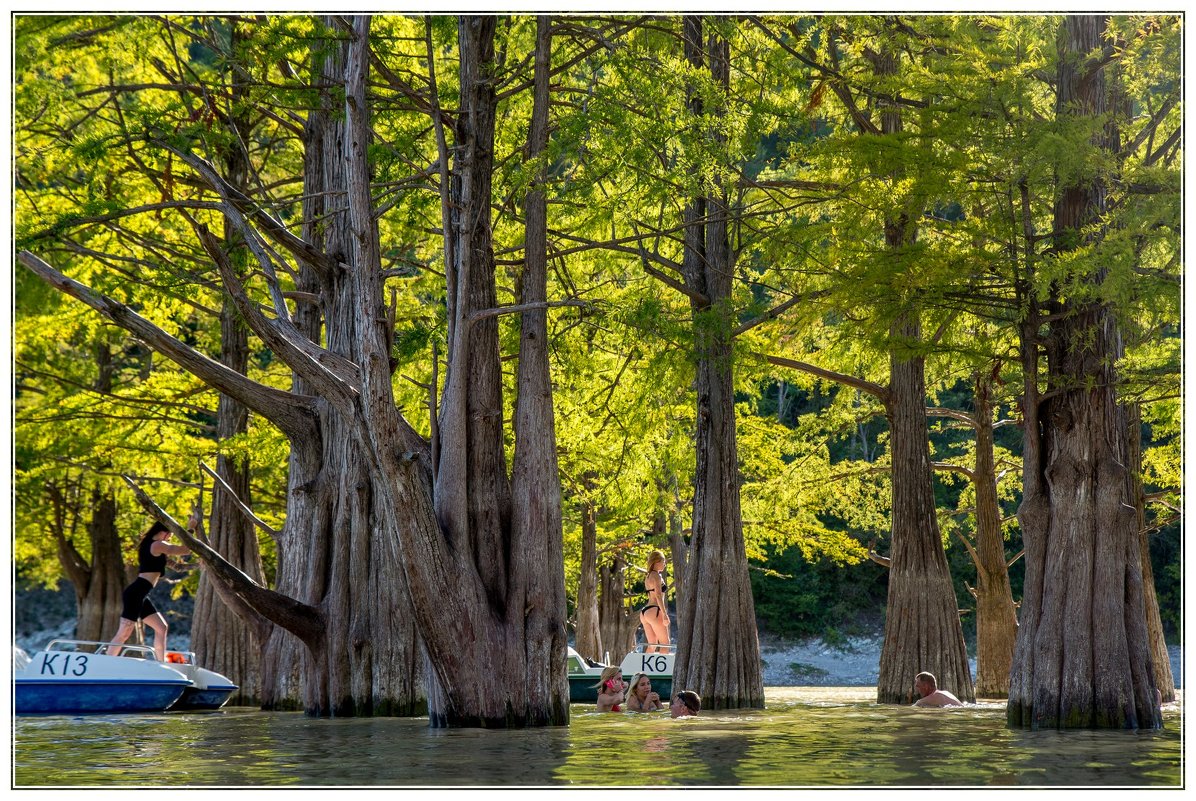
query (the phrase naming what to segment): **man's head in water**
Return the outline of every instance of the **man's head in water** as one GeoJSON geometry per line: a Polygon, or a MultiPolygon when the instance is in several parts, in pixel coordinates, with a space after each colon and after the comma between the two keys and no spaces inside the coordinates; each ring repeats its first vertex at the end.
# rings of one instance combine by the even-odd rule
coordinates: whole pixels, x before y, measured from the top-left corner
{"type": "Polygon", "coordinates": [[[915,688],[920,697],[924,698],[936,692],[937,688],[937,682],[935,676],[928,672],[920,672],[915,678],[915,688]]]}
{"type": "Polygon", "coordinates": [[[674,694],[670,704],[670,711],[673,718],[698,715],[701,708],[701,698],[696,692],[689,690],[685,690],[674,694]]]}

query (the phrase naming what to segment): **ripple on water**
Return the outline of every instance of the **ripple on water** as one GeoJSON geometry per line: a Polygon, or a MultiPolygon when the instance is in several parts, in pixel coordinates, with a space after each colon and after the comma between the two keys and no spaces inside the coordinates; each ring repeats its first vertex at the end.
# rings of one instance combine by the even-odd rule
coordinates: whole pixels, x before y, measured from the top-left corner
{"type": "Polygon", "coordinates": [[[1004,703],[988,702],[948,711],[876,705],[874,688],[768,688],[766,710],[705,711],[697,718],[672,721],[667,714],[609,714],[575,704],[569,727],[525,730],[430,730],[425,719],[374,718],[310,719],[299,713],[268,713],[242,708],[202,714],[20,718],[14,722],[14,774],[16,786],[144,786],[146,764],[154,764],[155,780],[166,786],[429,786],[665,785],[682,786],[1179,786],[1181,703],[1164,708],[1166,727],[1158,732],[1024,731],[1005,728],[1004,703]]]}

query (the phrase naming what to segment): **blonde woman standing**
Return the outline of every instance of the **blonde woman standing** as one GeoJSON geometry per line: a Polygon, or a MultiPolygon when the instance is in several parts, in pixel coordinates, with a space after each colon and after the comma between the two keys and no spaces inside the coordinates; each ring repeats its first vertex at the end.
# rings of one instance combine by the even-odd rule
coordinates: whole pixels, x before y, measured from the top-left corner
{"type": "Polygon", "coordinates": [[[647,574],[644,581],[648,599],[646,604],[640,608],[640,620],[644,630],[647,643],[644,653],[658,653],[668,649],[660,647],[670,645],[669,620],[666,594],[668,589],[662,573],[667,565],[664,555],[660,550],[654,550],[649,555],[647,561],[647,574]]]}

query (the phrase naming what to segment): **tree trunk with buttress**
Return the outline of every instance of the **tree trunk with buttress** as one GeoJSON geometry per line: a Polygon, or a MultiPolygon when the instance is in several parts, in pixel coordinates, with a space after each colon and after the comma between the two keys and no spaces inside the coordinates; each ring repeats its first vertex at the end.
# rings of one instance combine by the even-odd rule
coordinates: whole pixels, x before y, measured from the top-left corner
{"type": "MultiPolygon", "coordinates": [[[[924,358],[917,352],[922,343],[920,310],[915,297],[898,298],[903,307],[890,326],[890,379],[887,412],[889,420],[892,469],[891,548],[886,618],[877,689],[878,703],[908,704],[914,702],[914,677],[925,670],[935,675],[939,686],[965,701],[974,701],[974,691],[956,600],[937,520],[927,421],[924,358]]],[[[916,239],[915,208],[891,211],[885,218],[884,237],[886,251],[900,267],[905,251],[916,239]]],[[[888,138],[901,133],[903,125],[900,107],[887,102],[881,105],[881,133],[888,138]]],[[[873,57],[874,71],[883,77],[898,74],[898,56],[888,48],[873,57]]]]}
{"type": "MultiPolygon", "coordinates": [[[[716,183],[716,194],[689,203],[683,213],[685,247],[682,269],[691,300],[697,362],[696,468],[693,529],[684,584],[692,590],[683,594],[684,607],[678,607],[677,654],[672,682],[675,690],[696,690],[708,709],[764,707],[760,653],[743,536],[740,507],[732,349],[733,311],[731,292],[734,258],[729,244],[727,195],[716,183]]],[[[704,43],[701,19],[689,16],[683,18],[685,55],[690,64],[700,68],[706,60],[714,82],[726,92],[729,80],[729,48],[727,40],[715,32],[704,43]]],[[[706,113],[722,117],[721,106],[705,111],[695,93],[690,96],[691,113],[699,120],[706,113]]]]}
{"type": "MultiPolygon", "coordinates": [[[[70,494],[61,484],[48,487],[55,512],[55,538],[59,561],[74,587],[77,610],[75,637],[82,640],[105,641],[117,630],[122,609],[122,592],[127,583],[122,540],[116,526],[117,506],[114,491],[97,484],[90,491],[90,518],[86,524],[91,553],[90,559],[86,562],[68,537],[66,526],[70,497],[81,499],[84,490],[70,494]]],[[[105,342],[97,342],[94,347],[97,371],[94,389],[105,396],[112,393],[115,366],[110,346],[105,342]]]]}
{"type": "MultiPolygon", "coordinates": [[[[1007,711],[1009,724],[1025,728],[1156,728],[1162,725],[1145,611],[1140,537],[1128,470],[1127,421],[1124,407],[1118,402],[1115,364],[1122,353],[1120,331],[1108,305],[1072,293],[1063,301],[1052,288],[1053,310],[1045,339],[1048,397],[1038,397],[1038,338],[1030,327],[1024,335],[1026,438],[1022,518],[1026,552],[1026,584],[1007,711]]],[[[1060,120],[1101,118],[1106,113],[1107,87],[1099,55],[1108,18],[1102,15],[1065,16],[1060,26],[1056,114],[1060,120]]],[[[1090,233],[1107,209],[1105,181],[1097,174],[1062,187],[1054,207],[1054,230],[1058,251],[1090,256],[1095,246],[1090,233]]],[[[1099,290],[1108,270],[1099,263],[1077,279],[1099,290]]],[[[1095,134],[1093,145],[1099,149],[1112,150],[1108,128],[1095,134]]]]}
{"type": "MultiPolygon", "coordinates": [[[[406,575],[394,567],[392,549],[377,503],[374,482],[355,435],[353,422],[320,395],[307,379],[296,373],[291,392],[316,397],[319,437],[293,442],[288,467],[288,521],[278,537],[277,590],[319,610],[324,634],[316,648],[307,647],[288,631],[277,627],[270,631],[263,657],[263,705],[272,709],[292,708],[297,700],[310,715],[421,715],[426,709],[419,642],[405,586],[406,575]]],[[[378,269],[353,262],[353,230],[345,197],[350,180],[344,155],[347,126],[332,92],[325,91],[306,122],[304,240],[355,270],[378,269]]],[[[318,306],[301,301],[296,306],[295,325],[312,343],[323,343],[328,351],[353,362],[361,358],[359,320],[350,271],[318,270],[301,263],[299,291],[319,298],[318,306]]],[[[343,42],[315,55],[317,71],[328,85],[345,82],[346,54],[343,42]]]]}

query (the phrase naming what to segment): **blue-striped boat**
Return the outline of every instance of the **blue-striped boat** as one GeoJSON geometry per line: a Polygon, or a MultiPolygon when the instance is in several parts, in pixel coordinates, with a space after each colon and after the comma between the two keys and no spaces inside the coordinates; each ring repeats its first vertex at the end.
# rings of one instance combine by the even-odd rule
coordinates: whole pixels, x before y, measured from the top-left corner
{"type": "Polygon", "coordinates": [[[50,714],[161,712],[176,703],[194,682],[181,672],[155,659],[152,649],[136,645],[119,646],[121,657],[106,653],[107,643],[72,640],[53,640],[43,649],[28,657],[19,649],[14,649],[14,710],[17,715],[50,714]]]}

